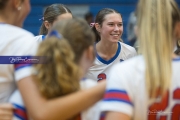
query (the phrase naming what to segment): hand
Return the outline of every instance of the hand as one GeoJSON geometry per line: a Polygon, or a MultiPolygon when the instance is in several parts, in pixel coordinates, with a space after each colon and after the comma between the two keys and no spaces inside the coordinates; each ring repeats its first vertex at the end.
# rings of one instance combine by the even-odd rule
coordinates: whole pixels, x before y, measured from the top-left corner
{"type": "Polygon", "coordinates": [[[13,105],[9,103],[2,103],[4,104],[0,104],[0,120],[12,120],[13,114],[13,105]]]}

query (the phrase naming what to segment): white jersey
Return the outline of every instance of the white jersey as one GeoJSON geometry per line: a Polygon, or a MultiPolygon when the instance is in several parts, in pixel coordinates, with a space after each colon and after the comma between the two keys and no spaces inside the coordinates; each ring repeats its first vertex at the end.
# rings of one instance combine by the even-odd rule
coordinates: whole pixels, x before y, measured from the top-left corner
{"type": "MultiPolygon", "coordinates": [[[[19,91],[17,89],[12,95],[9,101],[11,103],[12,103],[15,109],[14,112],[13,120],[26,120],[28,117],[26,111],[26,109],[22,100],[22,98],[19,91]]],[[[100,102],[97,102],[96,104],[89,108],[85,110],[81,113],[81,117],[80,120],[99,120],[100,112],[100,102]]],[[[86,79],[85,79],[80,82],[81,88],[82,89],[86,89],[94,86],[98,84],[94,80],[86,79]]]]}
{"type": "Polygon", "coordinates": [[[112,66],[116,64],[132,57],[136,56],[136,50],[132,47],[128,45],[121,42],[118,42],[118,48],[116,53],[114,57],[107,61],[102,58],[96,53],[96,57],[94,63],[93,62],[93,66],[90,67],[86,75],[86,78],[88,78],[96,81],[104,79],[108,79],[108,75],[110,70],[112,66]]]}
{"type": "Polygon", "coordinates": [[[43,41],[46,37],[45,35],[39,35],[34,37],[35,41],[39,42],[39,43],[43,41]]]}
{"type": "Polygon", "coordinates": [[[13,119],[11,120],[28,120],[28,117],[26,109],[24,105],[24,103],[21,95],[19,91],[20,90],[16,90],[12,95],[9,100],[9,101],[13,106],[14,110],[13,111],[13,119]]]}
{"type": "MultiPolygon", "coordinates": [[[[100,104],[101,102],[100,101],[96,103],[96,104],[89,108],[83,111],[81,115],[81,120],[99,120],[100,112],[100,104]]],[[[86,89],[94,86],[97,85],[97,82],[93,80],[89,79],[84,79],[86,80],[81,81],[81,87],[82,89],[86,89]]]]}
{"type": "Polygon", "coordinates": [[[162,119],[171,120],[179,120],[180,116],[180,82],[180,76],[179,72],[180,68],[180,58],[175,58],[177,59],[172,60],[172,69],[173,73],[172,82],[170,88],[170,89],[167,93],[163,98],[159,98],[156,100],[149,100],[146,90],[145,83],[145,65],[144,60],[142,56],[138,56],[138,57],[133,58],[124,62],[125,63],[118,64],[112,68],[112,70],[109,76],[109,80],[107,82],[107,86],[105,95],[102,104],[101,109],[102,113],[104,111],[111,111],[120,112],[126,114],[130,116],[135,120],[158,120],[162,119]]]}
{"type": "Polygon", "coordinates": [[[1,35],[0,44],[0,88],[0,103],[2,103],[7,102],[9,98],[16,88],[16,82],[21,79],[30,75],[31,74],[30,70],[30,66],[26,64],[20,64],[22,65],[16,64],[9,64],[10,59],[10,57],[8,62],[7,59],[3,65],[2,63],[2,59],[8,56],[29,56],[34,55],[35,52],[37,48],[37,42],[33,39],[34,37],[32,34],[24,30],[23,29],[12,25],[0,23],[0,37],[1,35]]]}

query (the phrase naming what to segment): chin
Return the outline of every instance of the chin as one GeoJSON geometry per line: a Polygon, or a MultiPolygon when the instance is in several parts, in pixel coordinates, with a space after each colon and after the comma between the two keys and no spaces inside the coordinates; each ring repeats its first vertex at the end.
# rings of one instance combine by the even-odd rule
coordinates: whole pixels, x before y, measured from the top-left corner
{"type": "Polygon", "coordinates": [[[119,38],[118,40],[111,40],[111,42],[115,43],[119,42],[119,38]]]}

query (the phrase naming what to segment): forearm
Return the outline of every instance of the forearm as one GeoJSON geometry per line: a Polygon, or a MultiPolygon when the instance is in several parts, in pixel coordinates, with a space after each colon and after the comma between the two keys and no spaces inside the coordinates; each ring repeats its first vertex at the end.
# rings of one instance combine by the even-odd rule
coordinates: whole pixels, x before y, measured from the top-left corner
{"type": "Polygon", "coordinates": [[[103,82],[92,88],[85,90],[79,91],[75,93],[63,97],[59,97],[55,99],[49,100],[44,99],[40,94],[36,86],[31,77],[29,77],[24,80],[21,80],[18,84],[20,90],[24,100],[25,104],[30,115],[33,119],[61,119],[63,120],[71,117],[77,114],[83,110],[91,106],[95,103],[102,98],[105,90],[105,81],[103,84],[103,82]]]}
{"type": "MultiPolygon", "coordinates": [[[[88,108],[94,104],[101,99],[102,99],[104,91],[100,90],[103,88],[98,85],[90,89],[79,91],[70,95],[68,95],[64,97],[58,98],[50,102],[49,103],[48,109],[53,111],[54,109],[57,111],[55,111],[57,116],[53,116],[54,119],[57,119],[62,118],[60,119],[64,120],[75,115],[88,108]],[[58,109],[57,107],[57,102],[59,106],[58,109]],[[57,109],[55,109],[56,107],[57,109]]],[[[48,113],[44,114],[47,115],[46,118],[53,119],[48,117],[49,115],[49,111],[47,111],[48,113]]]]}
{"type": "Polygon", "coordinates": [[[131,120],[131,117],[129,115],[122,113],[118,112],[114,112],[113,111],[109,112],[106,112],[105,119],[103,120],[131,120]]]}

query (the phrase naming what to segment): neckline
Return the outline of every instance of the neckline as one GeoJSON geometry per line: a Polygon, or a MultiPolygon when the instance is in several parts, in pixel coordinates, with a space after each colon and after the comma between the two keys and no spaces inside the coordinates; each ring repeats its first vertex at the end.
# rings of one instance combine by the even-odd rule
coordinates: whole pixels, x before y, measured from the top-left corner
{"type": "Polygon", "coordinates": [[[105,64],[109,64],[113,62],[118,56],[120,54],[121,48],[120,42],[116,43],[118,44],[118,48],[115,55],[110,59],[108,60],[103,59],[101,56],[99,56],[96,50],[96,43],[95,46],[96,58],[101,62],[105,64]]]}

